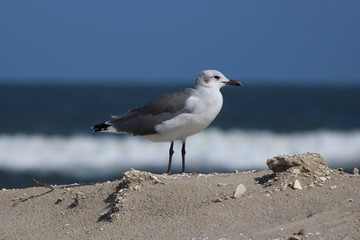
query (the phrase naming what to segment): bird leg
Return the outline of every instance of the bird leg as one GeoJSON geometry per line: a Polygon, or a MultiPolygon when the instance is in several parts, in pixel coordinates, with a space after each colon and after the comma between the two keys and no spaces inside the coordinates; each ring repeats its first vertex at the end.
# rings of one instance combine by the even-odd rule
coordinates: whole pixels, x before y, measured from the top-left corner
{"type": "Polygon", "coordinates": [[[182,151],[181,149],[182,157],[182,173],[186,172],[185,171],[185,156],[186,152],[185,147],[185,140],[182,145],[182,151]]]}
{"type": "Polygon", "coordinates": [[[173,149],[174,141],[171,141],[171,144],[169,150],[169,158],[168,167],[167,174],[170,174],[171,170],[172,157],[174,153],[173,149]]]}

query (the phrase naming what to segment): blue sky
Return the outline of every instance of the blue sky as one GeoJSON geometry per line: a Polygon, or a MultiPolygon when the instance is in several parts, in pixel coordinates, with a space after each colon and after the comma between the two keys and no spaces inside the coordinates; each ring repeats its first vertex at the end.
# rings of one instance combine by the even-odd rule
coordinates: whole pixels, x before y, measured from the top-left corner
{"type": "Polygon", "coordinates": [[[32,81],[38,79],[50,81],[67,81],[71,79],[81,82],[98,80],[127,81],[146,80],[173,81],[194,78],[199,71],[206,69],[218,69],[231,78],[240,80],[293,82],[360,83],[360,1],[356,0],[336,1],[332,0],[300,1],[279,0],[219,1],[212,0],[198,1],[133,1],[111,0],[106,1],[84,0],[64,0],[60,1],[46,0],[0,0],[0,79],[5,80],[32,81]]]}

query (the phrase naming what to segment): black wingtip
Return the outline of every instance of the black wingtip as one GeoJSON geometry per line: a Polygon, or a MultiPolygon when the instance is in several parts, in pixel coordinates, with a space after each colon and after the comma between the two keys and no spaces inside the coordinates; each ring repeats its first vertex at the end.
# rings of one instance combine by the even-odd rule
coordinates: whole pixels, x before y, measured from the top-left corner
{"type": "Polygon", "coordinates": [[[110,125],[105,123],[100,123],[102,124],[98,124],[91,127],[91,130],[92,128],[94,133],[97,132],[106,131],[110,125]]]}

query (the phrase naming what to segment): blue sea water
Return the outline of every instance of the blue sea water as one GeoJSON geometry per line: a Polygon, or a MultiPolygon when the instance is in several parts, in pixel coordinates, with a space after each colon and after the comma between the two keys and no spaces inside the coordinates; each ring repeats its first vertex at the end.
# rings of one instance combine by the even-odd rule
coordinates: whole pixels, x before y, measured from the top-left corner
{"type": "MultiPolygon", "coordinates": [[[[119,178],[126,169],[133,168],[161,173],[166,170],[167,164],[168,143],[155,143],[136,137],[101,133],[93,134],[89,126],[108,120],[111,115],[119,115],[160,95],[183,88],[184,86],[175,86],[146,85],[127,86],[104,84],[85,85],[13,84],[1,84],[0,89],[0,107],[1,111],[0,126],[0,188],[24,187],[32,185],[27,178],[36,178],[54,184],[62,184],[74,182],[91,182],[119,178]]],[[[218,117],[207,130],[188,138],[187,143],[187,171],[212,172],[257,169],[267,169],[266,160],[279,154],[294,154],[308,152],[317,152],[323,155],[331,167],[341,167],[349,169],[360,166],[360,86],[287,86],[283,85],[253,86],[246,86],[242,88],[228,87],[222,89],[224,100],[224,106],[218,117]]],[[[174,173],[180,171],[180,144],[177,143],[174,158],[174,173]]]]}

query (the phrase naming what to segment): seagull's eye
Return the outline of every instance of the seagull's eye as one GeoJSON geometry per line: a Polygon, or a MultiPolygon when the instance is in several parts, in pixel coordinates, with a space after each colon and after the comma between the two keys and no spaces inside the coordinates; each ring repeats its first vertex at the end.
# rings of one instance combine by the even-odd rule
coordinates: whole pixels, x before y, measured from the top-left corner
{"type": "Polygon", "coordinates": [[[215,79],[218,80],[220,79],[220,76],[214,76],[215,79]]]}

